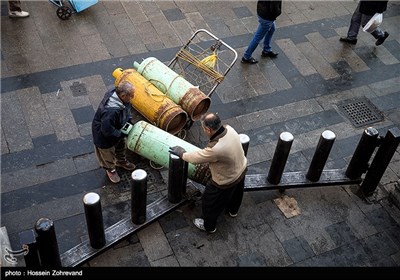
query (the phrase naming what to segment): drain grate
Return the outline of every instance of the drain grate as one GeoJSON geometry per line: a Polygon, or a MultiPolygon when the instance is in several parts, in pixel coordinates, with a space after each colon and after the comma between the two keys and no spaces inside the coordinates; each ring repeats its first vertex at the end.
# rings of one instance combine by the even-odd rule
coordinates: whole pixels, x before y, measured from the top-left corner
{"type": "Polygon", "coordinates": [[[346,100],[337,106],[342,111],[355,127],[359,127],[367,125],[373,123],[381,121],[384,119],[382,112],[377,109],[371,102],[370,100],[364,97],[359,98],[346,100]]]}
{"type": "Polygon", "coordinates": [[[70,86],[71,92],[72,90],[72,95],[75,97],[80,96],[87,95],[87,90],[84,83],[76,82],[75,82],[70,86]]]}
{"type": "Polygon", "coordinates": [[[131,188],[131,174],[130,172],[122,171],[119,170],[118,172],[120,176],[121,180],[119,184],[119,188],[123,189],[124,190],[130,190],[131,188]]]}
{"type": "MultiPolygon", "coordinates": [[[[149,193],[153,192],[155,187],[154,185],[158,183],[163,183],[163,179],[158,170],[154,170],[154,169],[148,166],[146,162],[135,162],[137,169],[142,169],[146,171],[147,175],[147,182],[148,188],[147,192],[149,193]]],[[[123,190],[129,190],[131,189],[131,185],[132,179],[131,177],[132,171],[128,171],[118,167],[117,170],[119,175],[121,179],[120,183],[118,183],[119,188],[123,190]]]]}

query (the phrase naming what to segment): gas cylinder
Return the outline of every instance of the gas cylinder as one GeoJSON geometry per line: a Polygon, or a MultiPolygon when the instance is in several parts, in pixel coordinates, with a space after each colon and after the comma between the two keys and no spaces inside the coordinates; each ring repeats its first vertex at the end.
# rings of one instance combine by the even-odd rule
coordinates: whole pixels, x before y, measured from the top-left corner
{"type": "Polygon", "coordinates": [[[173,100],[177,104],[181,106],[188,114],[192,120],[198,120],[209,108],[212,100],[202,92],[198,87],[193,85],[163,63],[154,57],[148,57],[139,64],[138,62],[134,62],[134,68],[161,91],[173,100]]]}
{"type": "MultiPolygon", "coordinates": [[[[151,124],[144,121],[140,121],[135,123],[129,133],[127,139],[127,145],[128,149],[158,164],[167,168],[169,167],[169,148],[175,146],[180,146],[189,152],[200,150],[200,148],[177,137],[151,124]]],[[[194,181],[204,185],[206,184],[211,175],[208,164],[200,164],[194,165],[190,163],[188,165],[188,178],[194,181]]]]}
{"type": "Polygon", "coordinates": [[[135,88],[135,96],[131,100],[132,106],[150,122],[160,128],[170,133],[175,134],[182,130],[188,120],[187,113],[170,99],[139,73],[134,69],[126,69],[116,68],[112,74],[115,79],[115,83],[116,87],[121,81],[129,81],[135,88]]]}

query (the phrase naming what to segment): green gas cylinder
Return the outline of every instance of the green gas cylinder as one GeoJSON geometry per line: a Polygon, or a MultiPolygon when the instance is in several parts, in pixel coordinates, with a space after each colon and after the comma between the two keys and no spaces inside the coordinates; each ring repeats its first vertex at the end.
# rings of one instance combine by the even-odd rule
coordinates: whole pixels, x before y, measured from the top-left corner
{"type": "MultiPolygon", "coordinates": [[[[194,145],[185,141],[184,140],[169,133],[151,124],[144,121],[139,121],[132,127],[128,135],[127,144],[128,149],[158,164],[167,168],[169,167],[169,148],[175,146],[180,146],[189,152],[195,151],[201,149],[194,145]]],[[[188,165],[188,178],[201,184],[205,185],[210,175],[209,169],[207,164],[202,164],[194,165],[190,163],[188,165]]]]}
{"type": "Polygon", "coordinates": [[[200,90],[198,86],[195,86],[160,61],[154,57],[148,57],[139,64],[138,62],[134,62],[134,68],[143,76],[176,103],[181,106],[184,111],[189,115],[192,120],[198,120],[209,108],[212,100],[200,90]]]}

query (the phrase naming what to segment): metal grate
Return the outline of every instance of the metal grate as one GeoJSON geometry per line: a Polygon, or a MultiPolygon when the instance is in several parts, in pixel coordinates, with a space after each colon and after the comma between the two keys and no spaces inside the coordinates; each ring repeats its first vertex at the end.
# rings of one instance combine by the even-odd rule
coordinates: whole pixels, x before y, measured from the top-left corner
{"type": "Polygon", "coordinates": [[[373,123],[378,122],[383,120],[384,118],[383,114],[372,104],[370,100],[364,97],[359,98],[346,100],[340,104],[339,104],[338,108],[342,111],[355,127],[359,127],[367,125],[373,123]]]}
{"type": "Polygon", "coordinates": [[[72,95],[75,97],[80,96],[87,95],[87,91],[84,83],[76,82],[75,82],[70,86],[71,92],[72,90],[72,95]]]}
{"type": "MultiPolygon", "coordinates": [[[[156,170],[146,165],[148,164],[144,162],[137,162],[139,163],[135,163],[137,169],[142,169],[146,171],[147,175],[148,193],[152,193],[155,189],[157,184],[164,183],[163,179],[158,170],[156,170]]],[[[123,190],[129,190],[130,192],[132,179],[131,177],[132,171],[128,171],[118,167],[117,170],[121,180],[118,184],[118,187],[123,190]]]]}

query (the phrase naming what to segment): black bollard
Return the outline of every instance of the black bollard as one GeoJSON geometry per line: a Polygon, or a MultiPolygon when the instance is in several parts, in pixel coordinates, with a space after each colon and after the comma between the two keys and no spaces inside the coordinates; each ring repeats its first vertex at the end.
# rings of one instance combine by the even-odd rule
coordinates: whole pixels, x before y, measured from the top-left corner
{"type": "Polygon", "coordinates": [[[284,132],[280,134],[280,135],[273,157],[267,178],[268,182],[272,184],[279,184],[284,170],[285,165],[287,161],[294,138],[292,134],[288,132],[284,132]]]}
{"type": "Polygon", "coordinates": [[[182,160],[183,162],[183,173],[181,187],[182,185],[181,191],[183,196],[187,195],[186,194],[187,186],[188,167],[188,162],[182,160]]]}
{"type": "Polygon", "coordinates": [[[92,248],[98,249],[102,248],[106,243],[105,233],[104,228],[101,203],[100,197],[97,193],[91,192],[84,195],[83,200],[85,215],[90,244],[92,248]]]}
{"type": "Polygon", "coordinates": [[[361,191],[365,196],[369,196],[373,194],[379,183],[396,150],[399,145],[400,141],[400,131],[398,127],[393,127],[387,132],[374,157],[370,167],[367,172],[363,181],[360,187],[361,191]]]}
{"type": "Polygon", "coordinates": [[[52,220],[48,218],[40,218],[35,225],[35,229],[37,236],[38,249],[42,267],[61,267],[61,260],[55,231],[54,224],[52,220]]]}
{"type": "Polygon", "coordinates": [[[321,175],[330,152],[336,137],[334,133],[329,130],[325,130],[321,135],[316,149],[306,176],[307,179],[314,182],[318,181],[321,175]]]}
{"type": "Polygon", "coordinates": [[[378,137],[379,133],[376,129],[372,127],[367,127],[369,128],[365,129],[358,144],[350,162],[346,170],[345,174],[348,178],[353,179],[360,178],[363,173],[367,171],[368,167],[368,163],[373,153],[377,146],[378,142],[378,137]]]}
{"type": "Polygon", "coordinates": [[[25,267],[29,268],[40,267],[40,262],[35,232],[31,229],[32,230],[27,230],[19,233],[19,237],[20,243],[23,249],[26,249],[26,253],[24,253],[25,267]]]}
{"type": "Polygon", "coordinates": [[[248,135],[244,134],[239,134],[241,144],[245,154],[246,157],[247,155],[248,149],[249,147],[249,143],[250,139],[248,135]]]}
{"type": "Polygon", "coordinates": [[[182,199],[182,192],[183,188],[182,185],[184,182],[184,161],[178,156],[171,153],[170,152],[169,161],[169,166],[168,189],[168,198],[169,202],[173,203],[177,203],[181,201],[182,199]]]}
{"type": "Polygon", "coordinates": [[[133,223],[138,224],[143,224],[146,220],[147,193],[147,172],[142,169],[137,169],[132,172],[131,195],[131,219],[133,223]]]}

